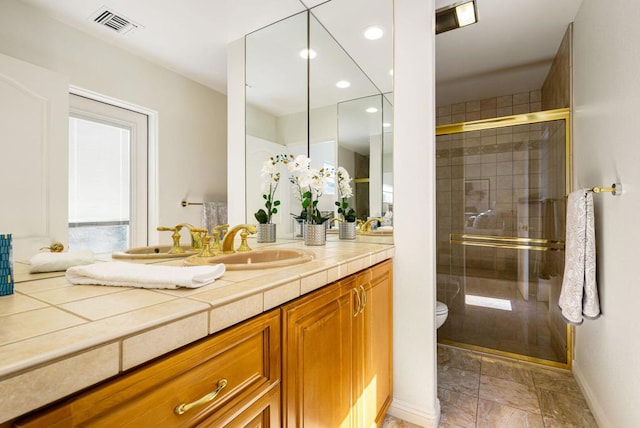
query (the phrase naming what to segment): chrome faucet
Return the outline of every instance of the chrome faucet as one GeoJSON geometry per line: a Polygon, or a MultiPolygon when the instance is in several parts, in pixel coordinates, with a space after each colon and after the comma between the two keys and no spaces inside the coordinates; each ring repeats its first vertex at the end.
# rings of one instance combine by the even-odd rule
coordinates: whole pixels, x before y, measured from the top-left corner
{"type": "Polygon", "coordinates": [[[234,243],[235,235],[241,230],[241,244],[237,251],[251,251],[251,248],[247,244],[246,239],[249,234],[253,234],[257,233],[257,229],[255,225],[242,224],[233,227],[226,233],[222,243],[222,252],[227,254],[236,252],[233,247],[234,243]]]}
{"type": "Polygon", "coordinates": [[[360,232],[367,232],[371,231],[371,226],[374,221],[382,222],[382,218],[378,217],[374,217],[369,219],[361,225],[360,230],[360,232]]]}

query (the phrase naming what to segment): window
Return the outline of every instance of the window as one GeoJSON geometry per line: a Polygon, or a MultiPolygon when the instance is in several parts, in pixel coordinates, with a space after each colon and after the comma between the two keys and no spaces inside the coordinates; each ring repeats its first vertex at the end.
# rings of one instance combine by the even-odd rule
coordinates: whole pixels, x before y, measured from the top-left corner
{"type": "Polygon", "coordinates": [[[147,245],[147,193],[147,116],[143,114],[76,95],[71,94],[69,125],[69,250],[89,249],[95,252],[107,252],[120,251],[134,246],[147,245]]]}

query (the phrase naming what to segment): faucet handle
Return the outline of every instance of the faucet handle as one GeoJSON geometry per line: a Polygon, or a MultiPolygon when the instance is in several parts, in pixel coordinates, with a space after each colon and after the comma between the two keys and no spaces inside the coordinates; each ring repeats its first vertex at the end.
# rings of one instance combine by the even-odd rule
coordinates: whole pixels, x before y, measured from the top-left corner
{"type": "Polygon", "coordinates": [[[203,238],[203,247],[201,251],[198,255],[200,257],[212,257],[216,255],[216,252],[212,250],[211,245],[210,247],[211,236],[207,233],[203,238]]]}
{"type": "Polygon", "coordinates": [[[217,231],[219,234],[220,239],[223,239],[230,226],[229,224],[221,224],[223,225],[218,225],[214,227],[214,233],[217,231]]]}
{"type": "Polygon", "coordinates": [[[247,251],[251,251],[252,249],[248,246],[247,242],[247,238],[250,233],[252,234],[256,233],[256,230],[254,225],[253,228],[249,227],[244,227],[240,233],[241,241],[241,243],[237,250],[239,252],[247,251]]]}
{"type": "Polygon", "coordinates": [[[179,225],[173,228],[160,226],[156,228],[159,231],[171,231],[173,232],[172,236],[173,244],[172,248],[169,250],[168,254],[182,254],[186,252],[180,245],[180,230],[182,229],[182,225],[179,225]]]}
{"type": "Polygon", "coordinates": [[[211,247],[211,250],[215,251],[219,251],[221,250],[220,241],[219,236],[220,238],[220,233],[217,227],[215,229],[214,227],[213,237],[214,241],[211,247]]]}

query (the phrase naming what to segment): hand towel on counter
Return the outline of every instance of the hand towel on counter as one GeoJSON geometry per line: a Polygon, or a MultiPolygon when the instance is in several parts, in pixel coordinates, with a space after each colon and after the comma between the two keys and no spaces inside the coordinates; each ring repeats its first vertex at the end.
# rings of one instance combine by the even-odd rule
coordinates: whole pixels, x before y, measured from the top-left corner
{"type": "Polygon", "coordinates": [[[220,264],[205,266],[170,266],[138,264],[123,262],[105,262],[69,268],[66,273],[67,280],[73,284],[119,286],[143,288],[150,288],[173,289],[181,287],[190,288],[198,288],[212,283],[224,274],[226,265],[220,264]]]}
{"type": "Polygon", "coordinates": [[[62,252],[58,253],[52,252],[44,252],[34,255],[30,260],[30,273],[37,273],[63,271],[71,267],[90,264],[95,262],[94,253],[88,249],[84,251],[72,252],[62,252]]]}
{"type": "Polygon", "coordinates": [[[572,324],[580,324],[583,320],[583,316],[592,319],[597,318],[600,314],[599,300],[596,282],[596,257],[593,200],[593,194],[585,188],[568,194],[565,253],[565,267],[562,287],[559,302],[563,317],[572,324]]]}

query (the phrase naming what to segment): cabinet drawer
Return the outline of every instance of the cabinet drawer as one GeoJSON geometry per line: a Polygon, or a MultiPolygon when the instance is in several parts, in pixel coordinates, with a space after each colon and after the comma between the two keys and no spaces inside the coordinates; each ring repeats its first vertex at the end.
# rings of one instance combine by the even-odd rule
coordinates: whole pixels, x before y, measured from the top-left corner
{"type": "Polygon", "coordinates": [[[280,340],[279,311],[273,311],[228,330],[118,378],[18,424],[24,427],[63,427],[80,425],[89,426],[193,426],[219,412],[240,411],[249,406],[280,379],[279,346],[280,340]],[[178,414],[173,410],[182,403],[187,405],[183,414],[178,414]],[[200,400],[207,396],[211,400],[200,400]]]}

